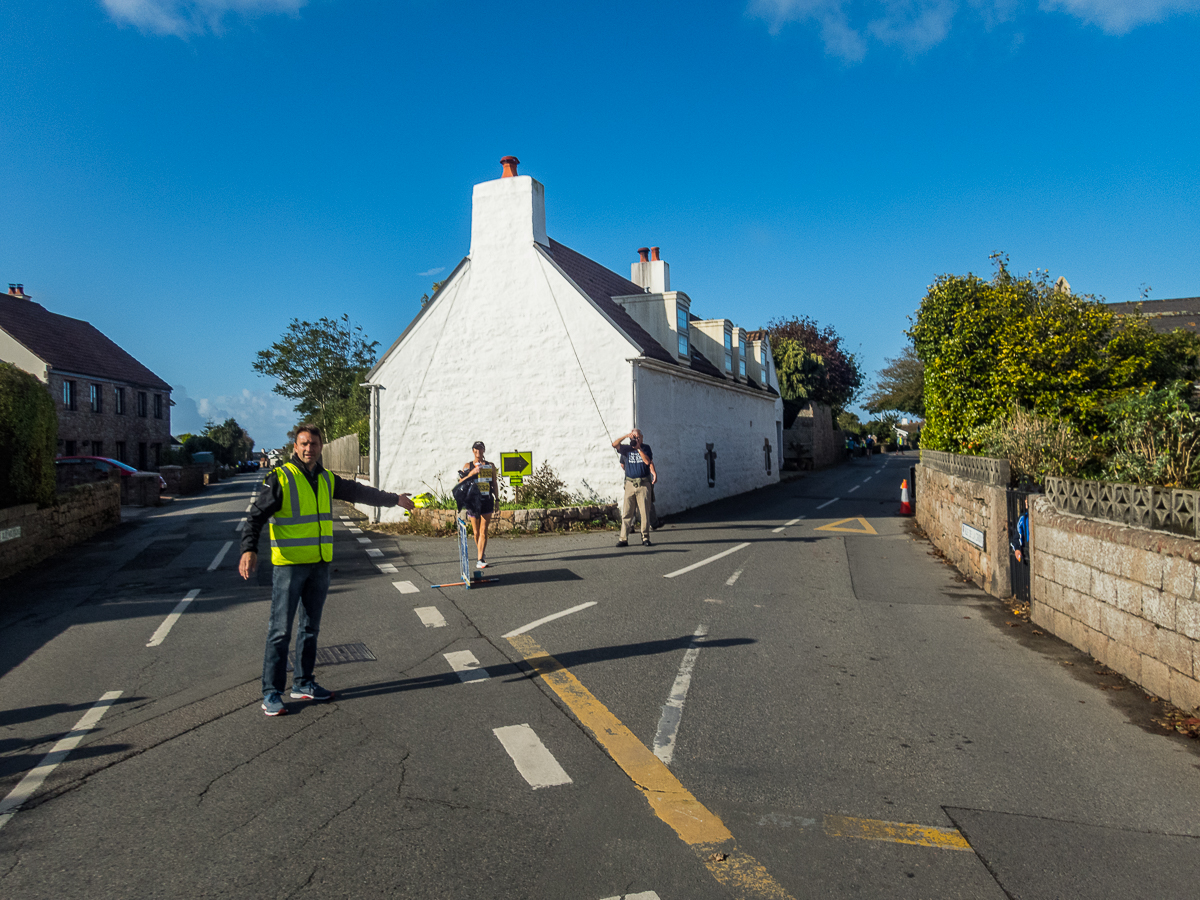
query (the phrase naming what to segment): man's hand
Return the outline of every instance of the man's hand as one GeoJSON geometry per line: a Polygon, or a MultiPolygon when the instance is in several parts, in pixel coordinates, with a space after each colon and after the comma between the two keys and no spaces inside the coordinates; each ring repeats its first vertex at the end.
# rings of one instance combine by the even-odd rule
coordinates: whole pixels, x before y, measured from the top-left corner
{"type": "Polygon", "coordinates": [[[398,495],[397,505],[409,511],[413,510],[415,506],[408,493],[403,493],[398,495]]]}
{"type": "Polygon", "coordinates": [[[256,552],[247,551],[243,553],[240,559],[238,570],[243,579],[247,580],[256,572],[258,563],[258,557],[256,552]]]}

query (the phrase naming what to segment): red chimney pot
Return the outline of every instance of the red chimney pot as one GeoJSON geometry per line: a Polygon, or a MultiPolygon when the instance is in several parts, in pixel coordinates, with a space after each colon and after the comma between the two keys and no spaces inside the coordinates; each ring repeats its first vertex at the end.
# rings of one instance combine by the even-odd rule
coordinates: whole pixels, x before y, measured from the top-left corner
{"type": "Polygon", "coordinates": [[[519,163],[519,159],[514,156],[506,156],[501,159],[503,169],[502,178],[517,177],[517,167],[519,163]]]}
{"type": "Polygon", "coordinates": [[[660,247],[650,247],[651,255],[651,261],[660,261],[660,247]]]}
{"type": "Polygon", "coordinates": [[[646,247],[641,247],[643,248],[638,248],[638,252],[641,262],[646,262],[650,260],[648,256],[650,248],[646,247]]]}

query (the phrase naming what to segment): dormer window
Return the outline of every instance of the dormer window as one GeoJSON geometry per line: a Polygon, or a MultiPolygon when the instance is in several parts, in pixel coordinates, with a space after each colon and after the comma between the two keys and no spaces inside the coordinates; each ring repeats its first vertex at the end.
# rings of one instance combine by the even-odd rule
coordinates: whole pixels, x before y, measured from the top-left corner
{"type": "Polygon", "coordinates": [[[686,334],[680,334],[678,341],[678,354],[681,356],[688,357],[688,338],[686,334]]]}
{"type": "Polygon", "coordinates": [[[766,377],[767,369],[767,356],[765,346],[760,349],[760,365],[764,374],[764,378],[766,377]]]}
{"type": "Polygon", "coordinates": [[[739,361],[739,369],[741,377],[746,377],[747,373],[746,358],[745,360],[744,355],[739,361]]]}
{"type": "Polygon", "coordinates": [[[732,351],[732,338],[731,333],[727,331],[724,335],[724,346],[727,351],[732,351]]]}
{"type": "Polygon", "coordinates": [[[682,306],[677,306],[677,330],[682,334],[686,334],[689,327],[688,316],[688,312],[686,308],[682,306]]]}

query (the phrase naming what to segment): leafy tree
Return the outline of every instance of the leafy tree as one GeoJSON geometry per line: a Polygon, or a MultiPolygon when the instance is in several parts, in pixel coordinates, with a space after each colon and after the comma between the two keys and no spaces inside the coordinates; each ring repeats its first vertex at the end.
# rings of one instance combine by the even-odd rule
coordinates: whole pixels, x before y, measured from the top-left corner
{"type": "Polygon", "coordinates": [[[862,372],[856,356],[842,349],[842,339],[831,326],[822,327],[808,316],[773,320],[766,326],[784,398],[811,400],[824,403],[836,410],[844,409],[855,399],[862,385],[862,372]],[[785,380],[790,386],[785,389],[785,380]]]}
{"type": "Polygon", "coordinates": [[[54,460],[57,448],[57,415],[54,403],[45,385],[32,375],[7,362],[0,362],[0,508],[33,502],[43,507],[53,504],[56,493],[56,478],[54,460]]]}
{"type": "Polygon", "coordinates": [[[363,375],[375,362],[378,342],[368,340],[361,327],[351,324],[347,314],[338,319],[322,318],[314,323],[293,319],[283,337],[269,348],[258,352],[253,368],[259,373],[276,379],[275,392],[297,401],[296,409],[305,419],[319,425],[327,441],[351,432],[343,430],[351,422],[358,422],[369,414],[366,391],[356,389],[363,375]]]}
{"type": "Polygon", "coordinates": [[[215,444],[219,449],[215,451],[217,460],[227,465],[234,465],[247,459],[254,446],[254,439],[231,417],[219,426],[210,421],[206,424],[204,436],[215,444]]]}
{"type": "Polygon", "coordinates": [[[939,275],[922,301],[910,336],[925,370],[926,423],[922,442],[933,449],[970,452],[977,430],[1008,416],[1014,405],[1066,423],[1086,437],[1099,435],[1110,426],[1109,405],[1122,397],[1152,389],[1175,378],[1195,378],[1200,340],[1183,332],[1159,336],[1140,318],[1117,316],[1091,296],[1070,294],[1064,283],[1053,285],[1044,271],[1018,278],[1009,273],[1005,256],[993,255],[997,271],[989,282],[974,276],[939,275]]]}
{"type": "Polygon", "coordinates": [[[909,344],[899,357],[886,360],[887,365],[879,371],[875,389],[866,399],[863,405],[872,415],[888,411],[896,411],[923,418],[925,414],[924,389],[924,367],[913,346],[909,344]]]}

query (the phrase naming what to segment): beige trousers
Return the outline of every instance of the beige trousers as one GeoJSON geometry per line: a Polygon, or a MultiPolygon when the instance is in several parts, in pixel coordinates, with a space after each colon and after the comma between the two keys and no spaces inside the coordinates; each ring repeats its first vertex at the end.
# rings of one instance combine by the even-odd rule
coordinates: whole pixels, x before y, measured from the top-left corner
{"type": "Polygon", "coordinates": [[[628,538],[628,533],[633,524],[635,501],[640,515],[641,533],[644,539],[649,539],[650,521],[649,509],[650,479],[641,479],[640,487],[634,481],[626,479],[620,533],[620,540],[625,542],[628,538]]]}

